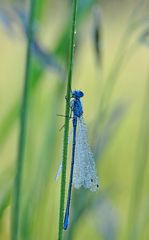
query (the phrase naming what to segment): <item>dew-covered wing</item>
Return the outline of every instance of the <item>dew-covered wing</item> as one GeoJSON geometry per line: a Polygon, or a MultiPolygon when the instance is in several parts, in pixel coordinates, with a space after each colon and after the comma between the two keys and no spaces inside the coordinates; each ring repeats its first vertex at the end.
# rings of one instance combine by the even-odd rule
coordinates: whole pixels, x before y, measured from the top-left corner
{"type": "Polygon", "coordinates": [[[89,146],[88,142],[87,133],[87,129],[83,119],[83,117],[79,118],[78,119],[77,132],[76,141],[75,156],[74,167],[73,180],[73,184],[75,188],[80,188],[81,186],[85,188],[89,189],[92,191],[97,191],[98,189],[98,178],[96,174],[96,168],[94,159],[93,154],[89,146]]]}

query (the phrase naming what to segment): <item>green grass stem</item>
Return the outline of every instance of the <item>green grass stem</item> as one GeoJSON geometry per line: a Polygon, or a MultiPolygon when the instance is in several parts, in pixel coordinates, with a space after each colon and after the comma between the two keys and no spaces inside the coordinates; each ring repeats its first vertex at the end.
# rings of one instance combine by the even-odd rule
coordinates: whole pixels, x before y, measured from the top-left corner
{"type": "MultiPolygon", "coordinates": [[[[65,118],[64,136],[63,149],[62,169],[61,183],[60,198],[60,204],[59,221],[59,225],[58,240],[62,240],[63,238],[63,225],[64,211],[65,195],[66,175],[67,157],[68,149],[68,145],[69,125],[69,118],[65,118]]],[[[77,0],[73,0],[72,11],[72,25],[70,43],[70,53],[69,57],[68,76],[66,97],[67,97],[65,112],[65,115],[68,116],[70,111],[69,105],[71,93],[72,73],[73,69],[74,53],[75,45],[76,25],[77,5],[77,0]]]]}
{"type": "Polygon", "coordinates": [[[92,135],[95,136],[97,132],[97,126],[100,126],[100,130],[105,122],[109,108],[109,105],[111,101],[114,91],[114,90],[123,66],[125,64],[125,60],[128,64],[128,57],[130,61],[130,54],[134,54],[134,49],[132,49],[133,45],[131,47],[129,46],[130,40],[133,34],[137,27],[134,28],[134,23],[136,19],[135,19],[137,15],[139,12],[140,7],[142,7],[142,4],[140,0],[138,0],[135,5],[133,10],[130,14],[129,18],[127,22],[126,29],[125,29],[114,57],[114,61],[113,62],[109,73],[107,77],[106,78],[106,82],[103,91],[101,95],[101,98],[94,125],[92,135]],[[130,53],[126,60],[126,53],[130,53]]]}
{"type": "Polygon", "coordinates": [[[30,82],[31,62],[31,47],[33,36],[33,26],[35,15],[35,8],[36,0],[32,0],[31,2],[29,18],[28,27],[28,35],[27,46],[26,63],[25,72],[24,83],[22,99],[21,113],[20,120],[20,129],[18,145],[18,150],[16,166],[16,174],[14,184],[14,193],[12,207],[12,223],[11,236],[11,240],[18,240],[19,238],[19,224],[20,206],[21,186],[22,180],[23,164],[24,160],[24,156],[26,139],[27,126],[28,106],[28,102],[29,92],[30,82]]]}
{"type": "Polygon", "coordinates": [[[137,239],[141,239],[139,235],[138,228],[139,222],[139,218],[141,211],[141,205],[143,193],[144,182],[148,163],[149,145],[149,125],[148,127],[149,119],[149,114],[148,105],[149,99],[148,101],[149,91],[149,76],[148,78],[147,85],[145,91],[144,102],[142,111],[141,118],[139,133],[137,146],[135,159],[134,168],[134,177],[133,181],[132,192],[130,202],[130,206],[128,216],[128,224],[127,235],[128,233],[127,239],[130,240],[137,239]]]}

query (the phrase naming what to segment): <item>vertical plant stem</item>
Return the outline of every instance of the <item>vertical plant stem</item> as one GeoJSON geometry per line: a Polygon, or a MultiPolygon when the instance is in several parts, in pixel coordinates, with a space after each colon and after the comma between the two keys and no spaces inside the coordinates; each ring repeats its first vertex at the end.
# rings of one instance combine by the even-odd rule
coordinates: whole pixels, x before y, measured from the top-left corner
{"type": "MultiPolygon", "coordinates": [[[[65,118],[64,136],[63,145],[63,150],[62,169],[61,183],[60,198],[60,204],[59,221],[59,225],[58,240],[62,240],[63,236],[63,224],[64,212],[65,194],[66,176],[67,157],[68,149],[68,144],[69,126],[69,117],[65,118]]],[[[68,71],[67,90],[66,95],[67,99],[66,103],[65,114],[67,116],[69,116],[70,109],[69,108],[70,97],[71,91],[72,75],[74,56],[75,41],[75,37],[76,29],[75,31],[76,25],[77,6],[77,0],[73,0],[72,11],[72,25],[70,43],[70,50],[68,71]]]]}
{"type": "Polygon", "coordinates": [[[139,131],[138,142],[136,152],[135,161],[134,176],[132,193],[130,201],[130,205],[128,219],[128,230],[127,235],[128,233],[127,239],[130,240],[136,239],[140,239],[138,232],[138,226],[139,218],[141,210],[141,205],[142,195],[144,183],[145,176],[148,162],[149,146],[149,125],[148,127],[149,119],[149,112],[148,108],[149,100],[148,102],[149,90],[149,76],[148,74],[147,85],[145,91],[144,102],[141,117],[140,127],[139,131]]]}
{"type": "Polygon", "coordinates": [[[18,152],[16,166],[16,174],[14,184],[14,193],[12,207],[12,219],[11,240],[15,240],[19,239],[19,222],[20,208],[21,188],[22,179],[23,165],[25,148],[26,138],[27,123],[28,109],[29,88],[30,75],[31,69],[31,48],[33,36],[33,24],[35,16],[35,6],[36,0],[31,0],[30,3],[30,11],[28,25],[28,38],[27,45],[26,64],[25,69],[24,84],[22,98],[22,103],[20,121],[20,131],[18,145],[18,152]]]}
{"type": "Polygon", "coordinates": [[[106,119],[109,108],[109,104],[112,98],[115,86],[122,68],[125,62],[125,56],[128,50],[130,51],[128,47],[130,40],[131,37],[134,32],[134,27],[133,27],[135,19],[140,10],[141,7],[142,9],[143,2],[142,0],[138,0],[134,8],[129,17],[126,28],[122,36],[122,38],[119,45],[110,71],[106,79],[105,87],[101,96],[99,107],[95,121],[92,134],[94,138],[94,140],[97,133],[97,126],[100,126],[101,129],[106,119]]]}

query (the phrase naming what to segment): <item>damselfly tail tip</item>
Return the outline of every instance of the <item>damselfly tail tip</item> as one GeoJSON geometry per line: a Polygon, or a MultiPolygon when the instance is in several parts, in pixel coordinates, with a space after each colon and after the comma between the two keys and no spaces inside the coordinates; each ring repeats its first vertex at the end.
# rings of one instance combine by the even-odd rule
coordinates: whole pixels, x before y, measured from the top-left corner
{"type": "Polygon", "coordinates": [[[63,229],[66,230],[67,230],[69,223],[69,208],[67,206],[64,220],[63,229]]]}
{"type": "Polygon", "coordinates": [[[66,230],[67,230],[69,223],[69,219],[68,215],[66,216],[65,217],[64,224],[63,225],[63,229],[66,230]]]}
{"type": "Polygon", "coordinates": [[[67,230],[68,227],[69,226],[64,224],[63,227],[64,230],[67,230]]]}

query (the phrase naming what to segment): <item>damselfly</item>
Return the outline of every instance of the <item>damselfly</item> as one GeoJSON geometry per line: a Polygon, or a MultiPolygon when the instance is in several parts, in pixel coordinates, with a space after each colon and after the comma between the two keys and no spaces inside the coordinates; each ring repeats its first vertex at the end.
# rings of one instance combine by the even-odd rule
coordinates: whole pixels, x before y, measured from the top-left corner
{"type": "MultiPolygon", "coordinates": [[[[84,187],[92,191],[97,191],[97,190],[99,186],[98,182],[98,178],[96,174],[96,169],[93,155],[90,148],[88,144],[87,135],[87,129],[83,119],[83,110],[80,98],[84,96],[83,92],[79,90],[74,90],[76,91],[72,91],[71,96],[70,106],[72,115],[73,132],[72,151],[72,160],[71,164],[70,177],[67,202],[63,227],[65,231],[68,227],[69,223],[69,217],[70,205],[71,199],[72,185],[76,188],[84,187]]],[[[62,164],[61,165],[57,175],[59,175],[62,164]]]]}

